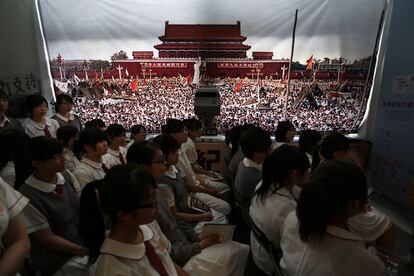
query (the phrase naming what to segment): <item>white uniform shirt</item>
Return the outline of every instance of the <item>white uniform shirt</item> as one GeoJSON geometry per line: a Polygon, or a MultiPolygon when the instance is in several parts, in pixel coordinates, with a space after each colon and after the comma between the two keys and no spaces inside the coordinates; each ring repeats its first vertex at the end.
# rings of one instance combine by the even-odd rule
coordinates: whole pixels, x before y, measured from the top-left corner
{"type": "Polygon", "coordinates": [[[73,172],[75,168],[79,165],[80,162],[73,152],[73,151],[68,148],[65,148],[65,169],[69,170],[69,171],[73,172]]]}
{"type": "Polygon", "coordinates": [[[363,238],[345,229],[333,226],[328,226],[322,240],[318,242],[311,242],[305,243],[300,240],[298,221],[295,210],[289,214],[285,220],[281,242],[281,246],[283,254],[280,264],[286,275],[305,276],[329,276],[333,275],[374,276],[386,275],[386,270],[384,265],[380,259],[373,253],[367,249],[363,238]]]}
{"type": "MultiPolygon", "coordinates": [[[[98,259],[95,274],[103,276],[110,275],[131,275],[154,276],[158,276],[159,274],[152,266],[146,255],[146,252],[144,243],[136,244],[128,244],[108,238],[107,236],[101,248],[101,254],[98,259]]],[[[160,258],[168,274],[172,276],[177,275],[174,264],[169,255],[171,244],[161,231],[156,221],[155,221],[147,225],[138,226],[142,232],[144,241],[150,242],[159,258],[160,258]]]]}
{"type": "Polygon", "coordinates": [[[190,163],[193,163],[197,161],[198,159],[198,155],[196,149],[195,144],[192,139],[188,138],[186,143],[182,144],[182,149],[190,163]]]}
{"type": "Polygon", "coordinates": [[[15,162],[9,161],[1,171],[0,173],[0,177],[7,183],[12,187],[14,187],[15,181],[15,167],[14,163],[15,162]]]}
{"type": "Polygon", "coordinates": [[[10,122],[10,120],[6,117],[7,116],[3,114],[3,116],[1,120],[0,121],[0,127],[3,128],[7,125],[5,124],[9,124],[10,122]]]}
{"type": "Polygon", "coordinates": [[[3,237],[7,231],[10,219],[12,219],[22,212],[26,205],[28,204],[29,200],[11,187],[5,182],[0,177],[0,255],[4,248],[3,243],[3,237]]]}
{"type": "MultiPolygon", "coordinates": [[[[264,196],[262,200],[255,195],[251,202],[249,214],[256,226],[265,234],[267,238],[276,248],[280,248],[280,242],[284,221],[290,212],[296,210],[296,201],[290,192],[284,187],[283,187],[272,194],[269,193],[264,196]]],[[[251,232],[251,248],[254,261],[265,273],[270,275],[273,269],[272,260],[265,250],[256,239],[251,232]]],[[[257,185],[256,190],[262,185],[262,181],[257,185]]]]}
{"type": "Polygon", "coordinates": [[[85,157],[83,157],[78,166],[74,169],[73,173],[80,185],[80,190],[82,190],[85,185],[90,182],[97,180],[103,179],[105,175],[105,171],[103,170],[102,163],[99,163],[91,160],[85,157]]]}
{"type": "Polygon", "coordinates": [[[122,164],[120,155],[123,159],[126,164],[126,152],[125,148],[121,147],[120,147],[119,151],[114,150],[110,148],[108,148],[108,152],[104,155],[102,157],[102,163],[109,169],[114,166],[117,165],[122,164]]]}
{"type": "Polygon", "coordinates": [[[45,117],[45,123],[41,123],[33,121],[32,119],[28,119],[25,126],[25,131],[32,139],[32,137],[41,136],[45,136],[45,132],[44,131],[45,127],[47,127],[52,138],[56,138],[56,134],[57,130],[60,126],[58,122],[56,120],[45,117]]]}

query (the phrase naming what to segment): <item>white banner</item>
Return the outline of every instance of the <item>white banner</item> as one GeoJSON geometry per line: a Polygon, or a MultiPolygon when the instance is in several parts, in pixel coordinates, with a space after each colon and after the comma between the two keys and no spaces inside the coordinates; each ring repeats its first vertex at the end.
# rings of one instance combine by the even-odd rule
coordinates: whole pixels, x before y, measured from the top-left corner
{"type": "Polygon", "coordinates": [[[54,80],[54,83],[55,85],[60,91],[64,93],[68,93],[69,91],[68,86],[69,82],[68,81],[64,82],[56,80],[54,80]]]}

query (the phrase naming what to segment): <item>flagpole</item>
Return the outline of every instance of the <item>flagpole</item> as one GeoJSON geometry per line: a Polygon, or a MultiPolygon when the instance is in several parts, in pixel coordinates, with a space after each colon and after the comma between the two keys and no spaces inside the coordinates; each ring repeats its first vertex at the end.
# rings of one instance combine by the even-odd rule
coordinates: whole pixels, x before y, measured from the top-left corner
{"type": "Polygon", "coordinates": [[[297,21],[298,9],[296,9],[295,14],[294,25],[292,35],[292,40],[291,53],[288,70],[288,79],[286,93],[285,97],[284,114],[284,120],[288,119],[287,118],[287,107],[288,99],[290,88],[290,78],[291,72],[292,62],[294,51],[295,36],[297,21]]]}
{"type": "Polygon", "coordinates": [[[375,66],[376,60],[376,56],[378,51],[379,43],[379,39],[381,32],[381,31],[383,24],[385,12],[385,9],[383,9],[381,14],[380,21],[378,27],[376,39],[375,44],[369,66],[365,84],[364,91],[363,95],[355,122],[353,126],[355,128],[363,108],[364,102],[367,96],[368,90],[368,86],[371,73],[375,66]]]}

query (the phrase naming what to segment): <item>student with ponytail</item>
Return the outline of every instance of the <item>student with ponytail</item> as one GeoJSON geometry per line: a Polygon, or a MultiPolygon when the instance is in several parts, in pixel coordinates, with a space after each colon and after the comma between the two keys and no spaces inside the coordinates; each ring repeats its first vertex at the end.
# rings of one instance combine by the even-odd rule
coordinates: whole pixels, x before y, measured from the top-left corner
{"type": "MultiPolygon", "coordinates": [[[[211,235],[206,237],[200,238],[193,228],[193,225],[182,222],[178,222],[170,210],[168,202],[162,191],[163,184],[157,183],[160,190],[158,194],[158,214],[156,219],[162,231],[171,243],[172,249],[170,254],[173,260],[191,275],[241,275],[243,274],[249,251],[249,247],[245,245],[230,241],[220,243],[218,235],[211,235]]],[[[137,142],[130,147],[127,156],[127,162],[139,168],[149,171],[158,183],[163,178],[166,168],[166,164],[163,153],[158,145],[150,142],[137,142]]]]}
{"type": "Polygon", "coordinates": [[[169,256],[170,244],[154,220],[157,213],[157,189],[155,180],[149,173],[143,170],[137,170],[131,165],[117,165],[110,169],[104,179],[87,184],[81,194],[81,218],[80,231],[92,256],[91,261],[97,260],[95,275],[114,275],[179,276],[189,275],[175,264],[169,256]],[[102,213],[111,220],[111,229],[109,234],[105,239],[105,225],[102,213]]]}
{"type": "Polygon", "coordinates": [[[366,207],[368,198],[367,191],[367,184],[364,174],[355,164],[342,161],[334,160],[322,162],[313,173],[309,182],[302,190],[297,205],[297,210],[290,213],[285,220],[282,234],[281,245],[283,256],[280,264],[287,275],[307,275],[311,276],[344,275],[386,275],[385,266],[375,254],[366,248],[366,241],[361,237],[350,230],[348,226],[349,218],[363,212],[366,207]]]}
{"type": "MultiPolygon", "coordinates": [[[[310,170],[310,166],[305,152],[297,147],[284,144],[276,149],[273,153],[266,157],[262,167],[262,181],[257,185],[250,207],[250,217],[255,224],[266,236],[275,248],[280,248],[280,239],[284,221],[288,213],[296,209],[296,200],[293,191],[295,185],[302,186],[308,178],[310,170]]],[[[267,274],[271,276],[273,268],[272,260],[265,250],[251,233],[251,245],[253,258],[257,266],[267,274]]]]}
{"type": "MultiPolygon", "coordinates": [[[[366,239],[367,241],[374,242],[379,246],[391,252],[393,250],[395,235],[393,224],[390,218],[375,208],[367,204],[367,207],[365,211],[357,215],[350,218],[348,223],[351,230],[366,239]]],[[[340,133],[333,132],[324,138],[322,143],[319,148],[319,152],[318,157],[320,157],[322,163],[328,160],[343,160],[349,162],[354,162],[349,139],[340,133]]],[[[317,166],[319,162],[313,162],[313,165],[317,166]]]]}

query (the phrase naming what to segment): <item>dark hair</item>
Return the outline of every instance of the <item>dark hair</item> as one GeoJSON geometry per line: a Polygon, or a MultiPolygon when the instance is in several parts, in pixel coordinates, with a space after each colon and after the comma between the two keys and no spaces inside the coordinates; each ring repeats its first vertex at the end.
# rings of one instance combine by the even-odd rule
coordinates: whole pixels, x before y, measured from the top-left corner
{"type": "Polygon", "coordinates": [[[309,161],[304,151],[297,147],[285,144],[277,148],[269,155],[265,159],[262,166],[262,183],[260,187],[256,190],[255,195],[257,195],[257,199],[263,200],[264,196],[269,192],[272,194],[282,187],[286,179],[290,174],[294,170],[299,170],[303,174],[310,166],[309,161]]]}
{"type": "Polygon", "coordinates": [[[250,128],[254,127],[254,125],[250,124],[246,124],[242,125],[234,126],[231,130],[229,136],[229,140],[232,147],[231,153],[230,157],[234,157],[232,156],[239,150],[239,146],[240,138],[244,131],[245,131],[250,128]]]}
{"type": "Polygon", "coordinates": [[[3,91],[0,91],[0,99],[7,100],[5,101],[9,102],[9,98],[7,94],[3,91]]]}
{"type": "Polygon", "coordinates": [[[350,146],[349,140],[345,136],[341,134],[336,132],[332,132],[325,137],[324,138],[317,151],[316,149],[313,156],[312,169],[316,168],[320,161],[320,158],[319,153],[325,160],[330,160],[334,158],[334,155],[335,151],[347,151],[351,149],[350,146]]]}
{"type": "Polygon", "coordinates": [[[11,129],[6,129],[0,132],[0,171],[6,166],[7,162],[15,160],[16,150],[29,140],[30,138],[22,129],[18,129],[10,128],[11,129]]]}
{"type": "Polygon", "coordinates": [[[318,147],[318,143],[322,138],[322,134],[316,130],[312,130],[308,129],[301,132],[299,139],[299,147],[306,152],[312,155],[314,150],[318,147]]]}
{"type": "Polygon", "coordinates": [[[59,127],[59,128],[56,133],[57,139],[62,142],[63,146],[67,146],[70,139],[71,139],[78,134],[79,134],[79,131],[77,127],[70,125],[65,126],[59,127]]]}
{"type": "Polygon", "coordinates": [[[85,128],[104,128],[105,126],[105,124],[103,120],[99,119],[93,119],[85,123],[85,128]]]}
{"type": "Polygon", "coordinates": [[[158,145],[159,145],[162,151],[164,156],[167,157],[169,153],[175,151],[179,149],[180,147],[178,143],[174,138],[167,134],[161,134],[154,138],[152,142],[153,142],[158,145]]]}
{"type": "Polygon", "coordinates": [[[186,128],[190,131],[194,131],[198,130],[202,128],[202,124],[198,119],[194,118],[188,118],[190,119],[185,119],[183,122],[186,128]]]}
{"type": "Polygon", "coordinates": [[[130,130],[131,134],[134,135],[140,133],[142,129],[145,131],[146,131],[146,129],[143,125],[139,125],[140,124],[136,125],[133,125],[130,130]]]}
{"type": "Polygon", "coordinates": [[[288,142],[284,140],[287,138],[286,137],[286,133],[287,133],[289,129],[294,128],[294,125],[289,121],[282,121],[280,122],[279,122],[275,131],[275,138],[276,142],[288,142]]]}
{"type": "Polygon", "coordinates": [[[149,166],[154,158],[154,154],[156,149],[160,149],[161,150],[159,145],[151,142],[145,141],[141,141],[143,142],[134,143],[128,150],[126,159],[128,164],[137,165],[145,165],[149,166]]]}
{"type": "Polygon", "coordinates": [[[46,161],[52,159],[54,156],[63,152],[63,145],[56,139],[50,137],[44,136],[38,136],[30,139],[16,151],[15,159],[16,181],[15,185],[15,189],[18,189],[30,175],[34,172],[34,168],[32,165],[32,161],[36,160],[39,161],[46,161]]]}
{"type": "Polygon", "coordinates": [[[167,134],[171,134],[178,133],[183,131],[185,126],[184,125],[182,121],[177,119],[168,119],[166,124],[164,127],[164,131],[163,133],[167,134]]]}
{"type": "Polygon", "coordinates": [[[316,239],[317,240],[322,238],[325,232],[330,219],[337,216],[346,216],[346,206],[349,201],[354,199],[361,200],[363,203],[367,201],[367,183],[363,171],[356,165],[349,162],[338,160],[331,160],[322,163],[315,169],[308,184],[302,189],[297,206],[297,215],[299,222],[299,231],[301,240],[305,242],[316,239]]]}
{"type": "Polygon", "coordinates": [[[48,103],[46,99],[42,96],[38,94],[32,94],[27,97],[25,101],[25,105],[27,110],[30,114],[31,116],[33,113],[33,109],[38,106],[44,103],[48,106],[48,103]]]}
{"type": "Polygon", "coordinates": [[[112,139],[113,138],[125,135],[125,129],[122,125],[118,124],[112,124],[108,126],[105,132],[106,132],[107,136],[112,139]]]}
{"type": "Polygon", "coordinates": [[[96,144],[97,144],[103,141],[107,141],[107,135],[101,130],[97,128],[91,127],[87,128],[86,128],[80,133],[78,142],[77,142],[80,148],[84,151],[85,151],[84,146],[87,145],[91,146],[95,149],[96,144]]]}
{"type": "Polygon", "coordinates": [[[58,112],[59,112],[60,105],[61,105],[63,101],[65,101],[69,103],[74,104],[73,100],[71,96],[66,94],[61,94],[57,96],[56,97],[55,111],[58,112]]]}
{"type": "Polygon", "coordinates": [[[89,183],[82,191],[80,210],[81,215],[80,232],[84,241],[90,252],[92,261],[95,261],[99,254],[99,250],[105,238],[105,226],[101,210],[111,219],[113,225],[118,221],[117,215],[119,211],[131,212],[139,208],[141,204],[144,200],[150,188],[157,189],[155,180],[149,173],[142,170],[136,170],[134,166],[128,165],[116,165],[110,169],[103,180],[89,183]],[[95,190],[99,190],[99,206],[96,197],[95,190]]]}
{"type": "Polygon", "coordinates": [[[266,131],[261,128],[257,127],[251,127],[242,134],[240,138],[240,146],[243,153],[247,158],[252,159],[254,152],[267,152],[270,148],[272,143],[270,135],[266,131]]]}

